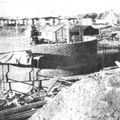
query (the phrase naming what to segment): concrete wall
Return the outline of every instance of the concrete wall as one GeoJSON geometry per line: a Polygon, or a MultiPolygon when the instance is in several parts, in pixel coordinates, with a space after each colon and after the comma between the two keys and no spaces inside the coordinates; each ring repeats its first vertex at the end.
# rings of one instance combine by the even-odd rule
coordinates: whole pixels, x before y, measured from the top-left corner
{"type": "Polygon", "coordinates": [[[103,51],[98,51],[98,55],[97,59],[98,63],[97,61],[98,64],[98,67],[102,68],[105,67],[115,66],[115,64],[116,66],[115,61],[120,61],[120,51],[116,50],[118,49],[115,49],[111,50],[106,50],[106,53],[103,53],[103,51]]]}
{"type": "MultiPolygon", "coordinates": [[[[43,57],[39,60],[39,66],[41,69],[40,74],[44,75],[53,76],[65,76],[79,74],[91,72],[95,70],[96,69],[97,53],[97,40],[92,40],[94,41],[89,41],[76,43],[70,44],[44,44],[36,46],[33,46],[32,51],[33,54],[37,56],[41,55],[42,53],[43,57]]],[[[34,65],[36,66],[35,63],[34,65]]]]}

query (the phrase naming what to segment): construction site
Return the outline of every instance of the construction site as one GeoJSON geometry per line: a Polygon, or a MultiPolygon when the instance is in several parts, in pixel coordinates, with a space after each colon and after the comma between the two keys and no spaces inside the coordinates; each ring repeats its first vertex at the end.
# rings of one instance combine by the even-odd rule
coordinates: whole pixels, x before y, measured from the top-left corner
{"type": "Polygon", "coordinates": [[[96,14],[90,15],[87,14],[82,20],[78,18],[71,17],[63,19],[59,17],[53,17],[51,16],[39,18],[16,18],[18,19],[0,17],[0,22],[0,120],[119,120],[120,118],[120,48],[120,28],[119,21],[113,21],[116,23],[101,23],[94,22],[89,25],[81,24],[88,16],[93,18],[96,14]]]}

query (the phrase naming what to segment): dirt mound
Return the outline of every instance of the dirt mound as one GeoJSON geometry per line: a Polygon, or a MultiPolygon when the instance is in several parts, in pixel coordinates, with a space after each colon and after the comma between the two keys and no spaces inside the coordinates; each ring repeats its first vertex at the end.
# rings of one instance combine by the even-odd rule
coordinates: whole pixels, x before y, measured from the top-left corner
{"type": "Polygon", "coordinates": [[[41,109],[36,112],[29,120],[115,120],[120,119],[120,91],[119,84],[116,88],[116,86],[119,82],[118,77],[120,73],[118,74],[115,73],[115,71],[111,74],[103,72],[88,75],[84,77],[78,82],[77,82],[70,87],[66,89],[64,89],[60,92],[57,95],[51,102],[46,105],[41,109]],[[115,78],[115,82],[114,80],[115,78]]]}

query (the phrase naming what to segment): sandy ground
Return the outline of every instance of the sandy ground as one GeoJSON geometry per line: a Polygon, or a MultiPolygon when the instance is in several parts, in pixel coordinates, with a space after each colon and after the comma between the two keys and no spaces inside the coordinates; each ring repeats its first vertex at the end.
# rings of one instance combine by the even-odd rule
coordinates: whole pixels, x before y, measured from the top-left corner
{"type": "Polygon", "coordinates": [[[56,96],[41,109],[36,112],[29,120],[119,120],[120,118],[120,69],[116,69],[112,70],[102,71],[96,73],[90,74],[85,76],[77,82],[68,88],[63,89],[62,91],[57,94],[57,96],[56,96]]]}

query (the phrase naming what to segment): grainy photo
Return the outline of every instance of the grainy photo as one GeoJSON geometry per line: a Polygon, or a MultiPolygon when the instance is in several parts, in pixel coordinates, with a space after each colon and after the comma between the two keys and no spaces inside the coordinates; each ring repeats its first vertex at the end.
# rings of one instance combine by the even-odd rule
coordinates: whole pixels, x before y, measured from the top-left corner
{"type": "Polygon", "coordinates": [[[0,0],[0,120],[120,120],[120,2],[117,0],[44,0],[0,0]]]}

